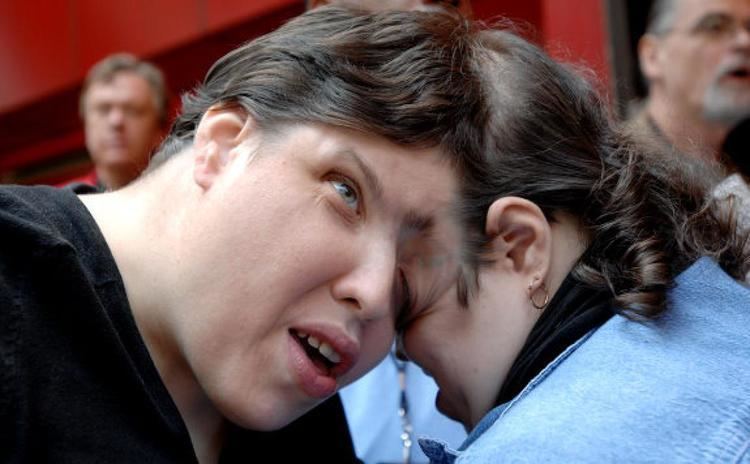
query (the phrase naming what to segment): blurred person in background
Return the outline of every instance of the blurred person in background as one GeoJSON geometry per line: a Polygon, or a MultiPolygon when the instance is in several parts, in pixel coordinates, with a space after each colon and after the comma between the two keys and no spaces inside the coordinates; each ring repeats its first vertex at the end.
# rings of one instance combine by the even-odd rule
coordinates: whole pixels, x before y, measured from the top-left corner
{"type": "Polygon", "coordinates": [[[84,81],[79,108],[81,117],[84,123],[86,148],[95,167],[90,173],[73,181],[95,186],[102,190],[113,190],[123,187],[135,179],[147,166],[151,155],[161,139],[167,120],[167,92],[162,72],[154,65],[129,54],[115,54],[105,58],[92,67],[84,81]]]}
{"type": "MultiPolygon", "coordinates": [[[[467,436],[461,424],[438,412],[434,402],[438,390],[435,381],[424,373],[421,368],[410,362],[398,360],[392,349],[392,353],[360,380],[342,390],[340,394],[357,456],[367,464],[388,463],[428,463],[428,458],[415,443],[419,436],[437,436],[456,448],[467,436]]],[[[425,11],[439,13],[452,12],[471,17],[472,9],[470,0],[307,0],[307,9],[328,5],[351,7],[373,12],[394,10],[407,11],[425,11]]]]}
{"type": "Polygon", "coordinates": [[[721,148],[729,131],[750,114],[750,0],[656,0],[651,12],[646,34],[640,39],[638,52],[641,69],[649,87],[649,94],[639,118],[673,147],[684,154],[718,160],[722,157],[721,148]]]}
{"type": "Polygon", "coordinates": [[[719,164],[727,175],[712,192],[719,199],[734,197],[740,226],[750,230],[750,191],[748,184],[747,137],[743,135],[750,117],[750,0],[655,0],[651,11],[646,33],[640,40],[638,49],[641,71],[649,86],[649,93],[642,110],[631,120],[631,127],[637,132],[654,136],[656,143],[684,155],[700,157],[719,164]]]}

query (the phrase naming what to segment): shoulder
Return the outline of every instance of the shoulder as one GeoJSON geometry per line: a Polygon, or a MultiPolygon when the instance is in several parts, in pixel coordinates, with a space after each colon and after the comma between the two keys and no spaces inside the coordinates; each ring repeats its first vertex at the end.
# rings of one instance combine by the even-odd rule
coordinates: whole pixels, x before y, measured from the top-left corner
{"type": "Polygon", "coordinates": [[[647,323],[638,323],[616,316],[582,342],[579,346],[540,375],[541,379],[534,383],[507,407],[499,419],[466,451],[465,462],[489,462],[490,456],[518,458],[519,462],[551,460],[568,462],[655,461],[725,462],[740,454],[750,440],[750,332],[750,291],[730,278],[710,260],[700,260],[681,275],[671,295],[673,305],[663,319],[647,323]]]}
{"type": "Polygon", "coordinates": [[[713,192],[713,196],[719,200],[726,200],[732,197],[736,203],[736,208],[739,225],[744,230],[750,231],[750,187],[741,174],[735,173],[726,178],[716,186],[713,192]]]}
{"type": "Polygon", "coordinates": [[[79,184],[97,188],[99,187],[99,180],[95,169],[91,169],[91,170],[82,175],[64,182],[57,185],[57,187],[74,187],[79,184]]]}
{"type": "Polygon", "coordinates": [[[62,218],[66,221],[73,217],[75,212],[67,207],[72,201],[77,201],[75,194],[67,190],[44,186],[29,187],[23,186],[2,186],[0,190],[0,231],[4,239],[16,245],[30,240],[40,242],[36,245],[53,244],[56,233],[56,220],[62,218]]]}

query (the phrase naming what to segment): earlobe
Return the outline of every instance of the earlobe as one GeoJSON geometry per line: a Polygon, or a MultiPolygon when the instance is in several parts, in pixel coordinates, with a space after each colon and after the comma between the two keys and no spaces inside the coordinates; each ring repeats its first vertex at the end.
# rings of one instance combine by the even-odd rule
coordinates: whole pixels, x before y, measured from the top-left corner
{"type": "Polygon", "coordinates": [[[549,223],[540,208],[532,202],[518,197],[504,197],[495,201],[488,210],[486,222],[486,234],[491,238],[492,258],[514,272],[524,275],[530,283],[533,279],[544,280],[549,268],[551,255],[551,231],[549,223]]]}
{"type": "Polygon", "coordinates": [[[219,162],[220,157],[217,145],[213,142],[207,142],[200,151],[196,151],[194,166],[194,180],[202,189],[206,190],[210,188],[221,169],[219,162]]]}
{"type": "Polygon", "coordinates": [[[196,130],[193,147],[194,155],[194,180],[204,190],[210,188],[214,181],[226,168],[236,153],[235,149],[247,139],[255,130],[254,119],[238,106],[224,107],[213,106],[203,116],[196,130]]]}

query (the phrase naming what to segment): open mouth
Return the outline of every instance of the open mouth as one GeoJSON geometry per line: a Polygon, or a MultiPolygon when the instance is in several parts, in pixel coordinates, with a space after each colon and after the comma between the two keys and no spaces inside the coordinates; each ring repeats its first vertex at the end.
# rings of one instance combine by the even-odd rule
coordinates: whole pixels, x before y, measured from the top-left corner
{"type": "Polygon", "coordinates": [[[318,338],[306,333],[290,329],[291,334],[301,346],[313,364],[321,375],[333,376],[333,370],[338,366],[341,361],[341,355],[334,350],[332,346],[325,342],[318,339],[318,338]]]}
{"type": "Polygon", "coordinates": [[[747,80],[750,76],[750,66],[739,64],[728,68],[722,73],[723,77],[728,79],[735,80],[747,80]]]}

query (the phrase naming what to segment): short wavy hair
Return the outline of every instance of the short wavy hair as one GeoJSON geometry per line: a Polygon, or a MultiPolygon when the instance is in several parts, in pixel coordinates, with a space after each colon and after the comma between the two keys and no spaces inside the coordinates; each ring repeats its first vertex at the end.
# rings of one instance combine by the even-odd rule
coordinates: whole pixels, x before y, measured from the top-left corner
{"type": "Polygon", "coordinates": [[[371,14],[344,8],[327,6],[315,9],[299,16],[275,31],[245,44],[219,59],[209,71],[203,83],[183,97],[183,109],[152,163],[160,163],[192,143],[196,128],[203,114],[214,105],[239,105],[252,116],[263,132],[291,123],[318,123],[375,134],[403,146],[438,147],[460,172],[467,159],[478,156],[484,116],[480,84],[471,66],[472,22],[455,15],[419,12],[386,12],[371,14]]]}

